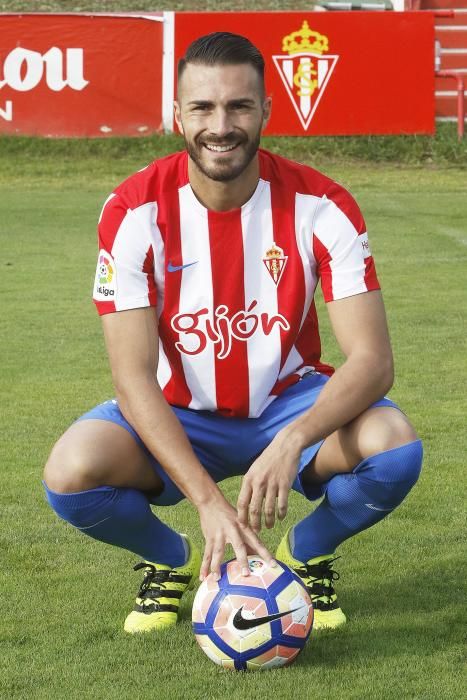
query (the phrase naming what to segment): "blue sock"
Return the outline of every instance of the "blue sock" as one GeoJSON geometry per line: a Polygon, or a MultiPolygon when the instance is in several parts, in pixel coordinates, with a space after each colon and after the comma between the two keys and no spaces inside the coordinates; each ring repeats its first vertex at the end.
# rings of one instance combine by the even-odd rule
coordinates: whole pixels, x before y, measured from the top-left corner
{"type": "Polygon", "coordinates": [[[336,475],[330,479],[324,498],[318,507],[291,530],[290,540],[291,552],[296,559],[303,561],[322,555],[333,553],[340,543],[383,519],[401,503],[417,480],[420,472],[423,452],[421,440],[413,442],[370,457],[364,460],[350,473],[336,475]]]}
{"type": "Polygon", "coordinates": [[[180,566],[186,562],[187,554],[183,537],[163,523],[153,513],[144,492],[128,488],[116,488],[105,486],[77,493],[62,494],[51,491],[43,481],[48,501],[57,515],[71,524],[90,537],[128,550],[148,561],[162,563],[173,567],[180,566]]]}

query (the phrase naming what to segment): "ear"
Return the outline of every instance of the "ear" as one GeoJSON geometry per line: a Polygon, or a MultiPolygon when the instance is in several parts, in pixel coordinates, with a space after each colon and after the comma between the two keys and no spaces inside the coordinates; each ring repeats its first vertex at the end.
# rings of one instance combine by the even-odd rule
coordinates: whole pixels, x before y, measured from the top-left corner
{"type": "Polygon", "coordinates": [[[183,123],[182,125],[181,114],[181,110],[180,105],[178,101],[174,101],[174,118],[177,125],[178,129],[181,134],[184,134],[183,123]]]}
{"type": "Polygon", "coordinates": [[[265,129],[267,125],[271,115],[272,105],[272,99],[269,95],[269,97],[266,97],[263,103],[263,117],[262,128],[265,129]]]}

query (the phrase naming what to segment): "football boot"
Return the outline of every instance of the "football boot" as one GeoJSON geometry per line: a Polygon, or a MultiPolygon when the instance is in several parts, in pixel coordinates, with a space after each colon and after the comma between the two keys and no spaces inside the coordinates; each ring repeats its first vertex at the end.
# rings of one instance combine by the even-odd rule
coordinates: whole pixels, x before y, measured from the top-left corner
{"type": "Polygon", "coordinates": [[[201,559],[199,551],[191,542],[186,535],[182,535],[188,545],[189,555],[187,563],[175,568],[165,564],[146,561],[140,562],[135,566],[134,570],[144,569],[144,577],[138,592],[134,609],[127,617],[124,624],[124,630],[129,633],[140,633],[166,629],[175,625],[178,619],[180,602],[183,595],[187,590],[193,589],[200,570],[201,559]]]}
{"type": "Polygon", "coordinates": [[[339,580],[339,574],[333,570],[333,562],[340,557],[335,557],[331,554],[313,558],[305,562],[300,561],[294,558],[290,550],[289,537],[290,530],[288,530],[278,547],[276,553],[276,558],[293,570],[302,580],[307,589],[313,604],[314,612],[314,630],[336,628],[346,623],[346,618],[337,601],[337,597],[334,589],[333,582],[339,580]]]}

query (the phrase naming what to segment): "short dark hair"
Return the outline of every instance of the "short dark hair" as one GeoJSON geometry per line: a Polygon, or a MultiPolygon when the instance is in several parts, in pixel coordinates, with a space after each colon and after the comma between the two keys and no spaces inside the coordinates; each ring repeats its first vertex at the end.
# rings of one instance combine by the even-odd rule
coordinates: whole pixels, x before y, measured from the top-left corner
{"type": "Polygon", "coordinates": [[[247,63],[254,67],[264,86],[264,73],[265,63],[262,55],[258,48],[249,41],[246,37],[228,32],[214,32],[198,38],[189,45],[184,56],[178,61],[178,80],[179,82],[188,63],[213,66],[214,65],[237,65],[247,63]]]}

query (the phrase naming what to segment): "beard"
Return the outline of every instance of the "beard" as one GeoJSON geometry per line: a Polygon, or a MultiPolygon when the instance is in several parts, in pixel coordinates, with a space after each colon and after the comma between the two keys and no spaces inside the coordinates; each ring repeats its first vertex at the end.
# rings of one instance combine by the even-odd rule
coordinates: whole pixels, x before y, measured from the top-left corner
{"type": "Polygon", "coordinates": [[[233,151],[231,160],[224,156],[220,157],[217,163],[212,164],[204,162],[203,155],[207,151],[203,141],[195,140],[189,141],[184,135],[185,147],[190,157],[202,173],[211,180],[222,182],[226,182],[234,180],[242,174],[254,158],[260,145],[261,127],[257,133],[251,138],[243,136],[239,142],[239,136],[235,134],[230,134],[220,139],[213,137],[205,140],[212,145],[221,145],[225,146],[229,145],[238,144],[236,149],[233,151]]]}

